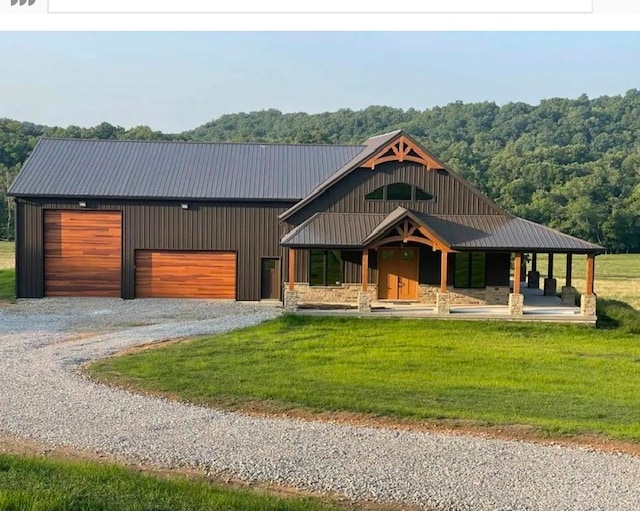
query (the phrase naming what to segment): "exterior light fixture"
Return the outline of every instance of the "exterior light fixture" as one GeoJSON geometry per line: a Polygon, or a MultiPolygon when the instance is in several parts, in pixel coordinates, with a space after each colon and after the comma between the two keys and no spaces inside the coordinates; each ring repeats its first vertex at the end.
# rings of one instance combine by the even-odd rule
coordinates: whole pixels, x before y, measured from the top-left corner
{"type": "Polygon", "coordinates": [[[189,204],[187,203],[183,203],[182,202],[181,207],[184,210],[188,210],[189,208],[189,204]]]}
{"type": "Polygon", "coordinates": [[[87,205],[86,201],[79,201],[78,205],[79,205],[80,208],[86,208],[87,206],[87,205]]]}

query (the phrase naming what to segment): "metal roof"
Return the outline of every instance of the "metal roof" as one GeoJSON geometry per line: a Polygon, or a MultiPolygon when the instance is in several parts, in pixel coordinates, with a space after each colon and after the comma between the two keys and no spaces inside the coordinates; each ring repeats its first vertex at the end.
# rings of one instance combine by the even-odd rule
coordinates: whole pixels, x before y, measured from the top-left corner
{"type": "Polygon", "coordinates": [[[305,197],[317,186],[366,149],[363,145],[334,145],[211,143],[152,141],[132,141],[42,138],[8,192],[15,196],[203,199],[299,200],[305,197]]]}
{"type": "Polygon", "coordinates": [[[505,215],[435,215],[415,214],[432,230],[446,240],[451,248],[456,249],[518,250],[561,252],[565,251],[580,252],[600,252],[605,251],[603,247],[563,233],[539,224],[517,217],[505,215]]]}
{"type": "Polygon", "coordinates": [[[355,248],[362,247],[363,240],[388,216],[384,214],[355,214],[333,213],[316,213],[315,215],[286,234],[281,240],[282,246],[301,247],[314,247],[355,248]]]}
{"type": "Polygon", "coordinates": [[[372,137],[365,141],[362,151],[354,156],[351,160],[345,162],[343,166],[335,172],[330,175],[307,194],[303,199],[281,214],[279,218],[283,220],[302,208],[352,171],[368,160],[372,156],[381,148],[403,133],[401,129],[388,133],[372,137]]]}
{"type": "Polygon", "coordinates": [[[389,214],[323,213],[318,213],[283,237],[281,241],[282,246],[299,247],[312,247],[361,248],[381,237],[391,228],[407,217],[415,220],[436,235],[451,248],[455,250],[468,250],[553,252],[595,253],[604,251],[603,247],[559,232],[544,226],[520,218],[507,215],[430,215],[413,212],[402,208],[398,208],[389,214]]]}

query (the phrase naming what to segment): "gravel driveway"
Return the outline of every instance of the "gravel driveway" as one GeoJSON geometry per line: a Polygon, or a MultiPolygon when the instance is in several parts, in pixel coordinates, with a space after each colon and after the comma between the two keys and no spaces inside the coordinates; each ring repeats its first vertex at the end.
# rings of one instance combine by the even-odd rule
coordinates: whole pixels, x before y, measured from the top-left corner
{"type": "Polygon", "coordinates": [[[47,299],[23,302],[0,310],[0,431],[54,445],[67,445],[106,453],[115,457],[167,467],[194,467],[215,474],[231,474],[244,480],[284,483],[308,490],[336,492],[350,498],[418,503],[426,509],[487,511],[514,510],[566,511],[607,510],[640,510],[640,459],[625,455],[604,454],[582,449],[438,434],[378,429],[284,419],[264,419],[171,402],[96,385],[74,374],[78,365],[132,345],[168,338],[224,331],[273,318],[278,312],[269,306],[180,300],[47,299]]]}

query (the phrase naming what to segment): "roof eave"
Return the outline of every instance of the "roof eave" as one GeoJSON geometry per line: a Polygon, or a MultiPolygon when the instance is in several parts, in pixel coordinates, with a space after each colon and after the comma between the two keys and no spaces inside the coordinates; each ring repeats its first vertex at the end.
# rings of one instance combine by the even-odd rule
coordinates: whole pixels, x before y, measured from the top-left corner
{"type": "MultiPolygon", "coordinates": [[[[278,217],[280,221],[284,221],[327,190],[346,175],[362,165],[370,157],[370,153],[365,148],[363,151],[354,157],[351,161],[346,163],[341,169],[339,169],[326,180],[311,191],[309,194],[278,217]]],[[[381,142],[373,148],[374,151],[391,142],[403,134],[403,130],[397,130],[388,134],[393,136],[387,139],[382,135],[370,138],[382,138],[381,142]]]]}

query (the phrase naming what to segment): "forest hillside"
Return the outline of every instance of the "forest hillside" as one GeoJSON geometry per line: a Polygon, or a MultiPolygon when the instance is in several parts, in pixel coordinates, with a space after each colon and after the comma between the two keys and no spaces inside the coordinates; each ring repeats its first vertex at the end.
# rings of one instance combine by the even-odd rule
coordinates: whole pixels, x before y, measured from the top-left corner
{"type": "Polygon", "coordinates": [[[92,128],[43,126],[7,119],[0,120],[0,238],[12,238],[13,216],[11,199],[6,196],[7,188],[41,136],[58,137],[167,140],[288,142],[292,143],[361,143],[370,136],[401,128],[421,142],[430,151],[512,213],[603,245],[611,252],[640,252],[640,91],[633,89],[623,95],[589,98],[585,95],[575,99],[546,99],[535,105],[511,103],[500,106],[492,102],[474,103],[458,103],[422,110],[374,106],[358,111],[346,109],[318,114],[294,113],[286,114],[273,110],[225,115],[190,131],[178,134],[164,134],[143,126],[127,129],[104,122],[92,128]]]}

